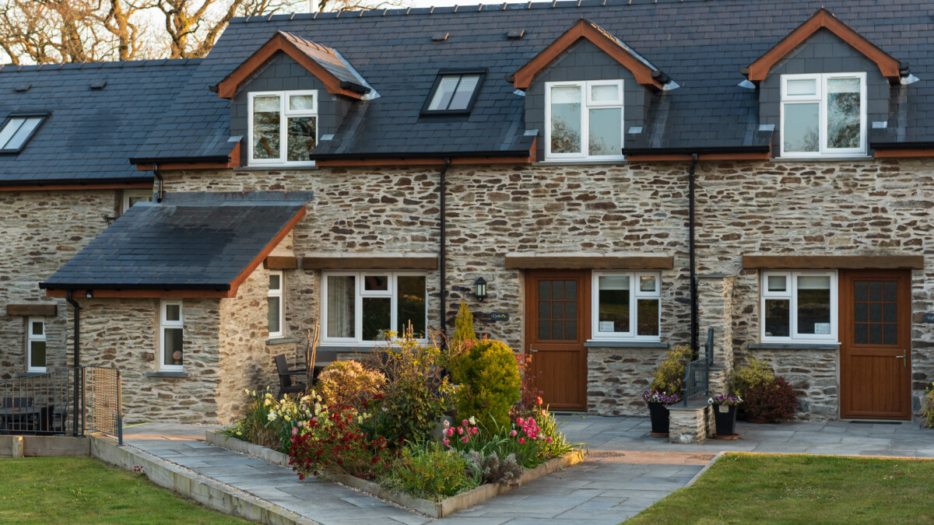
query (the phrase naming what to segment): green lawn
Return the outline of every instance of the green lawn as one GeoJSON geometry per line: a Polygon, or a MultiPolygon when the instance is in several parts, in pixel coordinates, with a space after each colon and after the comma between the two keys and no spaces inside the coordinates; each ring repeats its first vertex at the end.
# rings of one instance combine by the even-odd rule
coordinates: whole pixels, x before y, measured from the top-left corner
{"type": "Polygon", "coordinates": [[[690,488],[679,490],[627,522],[626,525],[699,524],[745,524],[749,523],[794,524],[836,523],[857,524],[934,524],[934,461],[793,455],[787,456],[730,454],[720,459],[690,488]]]}
{"type": "Polygon", "coordinates": [[[175,523],[198,524],[248,524],[249,522],[206,509],[169,491],[153,485],[144,475],[111,468],[92,458],[25,458],[21,459],[0,459],[0,523],[59,524],[69,523],[114,524],[160,524],[175,523]]]}

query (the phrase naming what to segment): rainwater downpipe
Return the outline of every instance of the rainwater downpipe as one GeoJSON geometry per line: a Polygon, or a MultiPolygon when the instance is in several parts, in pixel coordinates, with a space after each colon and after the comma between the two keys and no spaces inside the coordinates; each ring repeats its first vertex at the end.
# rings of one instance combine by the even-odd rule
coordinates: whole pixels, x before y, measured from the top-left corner
{"type": "Polygon", "coordinates": [[[74,403],[73,410],[73,436],[79,436],[78,428],[79,418],[78,412],[80,361],[80,314],[81,308],[78,303],[73,299],[73,290],[67,290],[66,301],[73,307],[74,313],[74,330],[73,341],[74,347],[73,358],[74,364],[73,396],[74,403]]]}
{"type": "Polygon", "coordinates": [[[689,250],[690,294],[690,343],[693,354],[697,356],[699,351],[698,344],[698,302],[696,268],[695,231],[695,171],[698,161],[698,154],[694,153],[692,159],[689,170],[689,250]]]}
{"type": "MultiPolygon", "coordinates": [[[[439,185],[440,199],[440,240],[439,255],[440,277],[440,291],[439,295],[440,311],[440,315],[439,326],[442,336],[446,335],[446,226],[446,173],[450,165],[450,158],[445,158],[443,167],[440,172],[440,181],[439,185]]],[[[446,347],[446,337],[441,337],[441,346],[446,347]]]]}
{"type": "Polygon", "coordinates": [[[163,185],[164,181],[162,176],[158,170],[158,165],[153,162],[152,169],[155,177],[158,181],[158,192],[156,196],[156,202],[161,203],[163,199],[163,185]]]}

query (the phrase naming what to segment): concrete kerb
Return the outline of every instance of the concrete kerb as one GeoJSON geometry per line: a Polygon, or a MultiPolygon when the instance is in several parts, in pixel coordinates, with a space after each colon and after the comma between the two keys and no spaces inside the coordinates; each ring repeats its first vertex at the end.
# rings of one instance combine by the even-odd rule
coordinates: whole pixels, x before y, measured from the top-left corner
{"type": "MultiPolygon", "coordinates": [[[[384,489],[379,484],[349,475],[327,474],[324,478],[370,494],[377,498],[406,508],[433,518],[442,518],[471,507],[530,482],[581,462],[586,454],[582,451],[576,451],[561,457],[553,459],[533,469],[525,470],[517,484],[498,483],[482,485],[472,490],[446,499],[439,502],[410,496],[405,494],[384,489]]],[[[288,467],[288,455],[213,431],[206,431],[206,441],[210,444],[244,454],[278,465],[288,467]]]]}
{"type": "Polygon", "coordinates": [[[689,488],[721,458],[728,452],[720,451],[722,452],[717,453],[714,458],[697,473],[683,488],[689,488]]]}
{"type": "Polygon", "coordinates": [[[205,506],[222,512],[266,525],[320,525],[318,521],[311,520],[246,493],[208,478],[130,446],[119,446],[110,439],[101,437],[90,437],[91,455],[106,463],[131,471],[136,467],[141,467],[142,471],[154,484],[174,491],[205,506]]]}
{"type": "Polygon", "coordinates": [[[26,436],[5,435],[0,437],[0,457],[16,458],[29,457],[57,457],[90,456],[90,446],[89,439],[84,437],[56,436],[36,436],[32,435],[26,436]]]}

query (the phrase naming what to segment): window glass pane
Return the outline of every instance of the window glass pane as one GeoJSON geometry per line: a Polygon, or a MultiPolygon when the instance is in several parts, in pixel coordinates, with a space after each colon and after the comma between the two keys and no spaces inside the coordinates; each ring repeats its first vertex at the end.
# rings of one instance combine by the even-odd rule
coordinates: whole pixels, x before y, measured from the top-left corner
{"type": "Polygon", "coordinates": [[[177,304],[170,304],[166,306],[166,314],[165,321],[180,321],[181,317],[181,306],[177,304]]]}
{"type": "Polygon", "coordinates": [[[831,334],[830,303],[830,284],[831,278],[827,276],[798,276],[797,281],[797,334],[831,334]]]}
{"type": "Polygon", "coordinates": [[[640,291],[645,292],[655,292],[657,288],[657,280],[655,276],[640,276],[639,281],[640,291]]]}
{"type": "Polygon", "coordinates": [[[765,335],[772,337],[788,337],[790,334],[790,301],[786,299],[767,299],[765,302],[765,310],[764,314],[765,322],[765,335]]]}
{"type": "Polygon", "coordinates": [[[551,321],[538,321],[539,326],[538,340],[551,340],[551,321]]]}
{"type": "Polygon", "coordinates": [[[598,280],[599,285],[598,314],[598,333],[630,333],[630,289],[628,276],[601,276],[598,280]]]}
{"type": "Polygon", "coordinates": [[[268,331],[271,333],[276,333],[281,332],[280,319],[280,315],[281,297],[267,297],[268,307],[268,331]]]}
{"type": "Polygon", "coordinates": [[[309,155],[312,153],[316,145],[316,117],[292,117],[288,119],[288,155],[287,160],[291,162],[300,161],[310,161],[309,155]]]}
{"type": "Polygon", "coordinates": [[[127,199],[127,204],[128,204],[127,208],[132,207],[134,204],[142,202],[152,202],[152,195],[147,195],[145,196],[129,196],[127,199]]]}
{"type": "Polygon", "coordinates": [[[595,156],[622,155],[622,135],[621,108],[601,108],[589,110],[589,154],[595,156]]]}
{"type": "Polygon", "coordinates": [[[477,75],[467,75],[462,77],[454,95],[453,96],[447,109],[452,110],[462,110],[467,108],[481,76],[477,75]]]}
{"type": "Polygon", "coordinates": [[[164,365],[183,365],[183,329],[179,328],[163,328],[164,346],[164,365]]]}
{"type": "Polygon", "coordinates": [[[827,144],[829,148],[859,148],[861,143],[860,133],[861,123],[860,96],[861,83],[860,79],[827,79],[827,144]]]}
{"type": "Polygon", "coordinates": [[[387,297],[374,298],[372,297],[363,297],[362,302],[363,340],[370,341],[382,340],[384,332],[391,330],[391,298],[387,297]]]}
{"type": "Polygon", "coordinates": [[[10,139],[22,125],[25,119],[20,118],[12,118],[0,131],[0,149],[7,149],[6,145],[10,140],[10,139]]]}
{"type": "Polygon", "coordinates": [[[897,302],[897,282],[890,281],[888,282],[884,282],[884,293],[883,297],[885,302],[897,302]]]}
{"type": "Polygon", "coordinates": [[[30,366],[32,367],[39,368],[46,367],[46,341],[30,341],[30,366]]]}
{"type": "Polygon", "coordinates": [[[355,336],[355,276],[327,276],[327,337],[336,338],[351,338],[355,336]]]}
{"type": "Polygon", "coordinates": [[[366,275],[364,278],[364,290],[369,291],[389,291],[389,277],[384,275],[381,276],[377,275],[366,275]]]}
{"type": "Polygon", "coordinates": [[[819,103],[811,104],[784,104],[784,151],[789,152],[819,152],[819,103]]]}
{"type": "Polygon", "coordinates": [[[432,100],[429,105],[429,110],[446,110],[448,107],[454,95],[455,89],[460,78],[459,76],[447,76],[442,78],[432,100]]]}
{"type": "Polygon", "coordinates": [[[25,142],[34,129],[36,128],[41,120],[40,118],[28,118],[7,143],[3,149],[19,149],[25,142]]]}
{"type": "Polygon", "coordinates": [[[799,96],[816,95],[817,79],[797,79],[795,80],[788,80],[786,83],[786,94],[792,96],[799,96]]]}
{"type": "Polygon", "coordinates": [[[882,344],[882,329],[883,325],[879,324],[869,324],[869,344],[882,344]]]}
{"type": "Polygon", "coordinates": [[[564,300],[572,300],[576,299],[577,291],[576,287],[577,283],[576,281],[564,281],[564,300]]]}
{"type": "Polygon", "coordinates": [[[767,290],[771,292],[783,292],[787,291],[787,278],[783,274],[778,276],[768,276],[767,281],[767,290]]]}
{"type": "Polygon", "coordinates": [[[551,153],[581,153],[582,114],[581,109],[581,89],[577,86],[551,87],[551,153]]]}
{"type": "Polygon", "coordinates": [[[539,300],[547,300],[551,299],[551,281],[539,281],[539,300]]]}
{"type": "Polygon", "coordinates": [[[281,286],[281,276],[278,274],[269,274],[269,289],[272,291],[280,290],[281,286]]]}
{"type": "Polygon", "coordinates": [[[40,322],[33,322],[32,325],[32,335],[39,335],[39,336],[43,335],[44,331],[44,323],[40,322]]]}
{"type": "Polygon", "coordinates": [[[314,95],[293,95],[289,97],[289,109],[295,111],[314,111],[314,95]]]}
{"type": "Polygon", "coordinates": [[[398,276],[397,281],[397,317],[400,333],[407,329],[410,321],[416,338],[424,338],[426,334],[426,276],[398,276]]]}
{"type": "Polygon", "coordinates": [[[897,328],[897,324],[884,324],[883,327],[883,344],[889,344],[894,345],[898,344],[898,338],[897,336],[898,332],[897,328]]]}
{"type": "Polygon", "coordinates": [[[278,96],[261,96],[253,98],[253,135],[252,139],[253,151],[253,159],[280,159],[280,102],[278,96]]]}
{"type": "Polygon", "coordinates": [[[564,331],[563,335],[565,340],[574,340],[578,338],[577,333],[577,321],[565,321],[564,324],[564,331]]]}
{"type": "Polygon", "coordinates": [[[596,102],[619,102],[619,89],[617,85],[596,85],[591,87],[591,101],[596,102]]]}
{"type": "Polygon", "coordinates": [[[659,299],[637,299],[637,335],[642,336],[655,336],[659,335],[659,299]]]}
{"type": "Polygon", "coordinates": [[[551,308],[552,302],[548,301],[539,301],[538,318],[543,320],[548,319],[552,319],[552,310],[551,308]]]}

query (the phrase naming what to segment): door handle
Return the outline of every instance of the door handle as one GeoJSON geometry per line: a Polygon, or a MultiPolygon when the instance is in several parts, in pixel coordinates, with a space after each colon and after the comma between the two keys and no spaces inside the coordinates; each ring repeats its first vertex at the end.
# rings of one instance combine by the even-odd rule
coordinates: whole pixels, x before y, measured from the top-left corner
{"type": "Polygon", "coordinates": [[[896,359],[902,359],[903,361],[903,368],[907,368],[907,350],[903,350],[903,355],[901,356],[895,356],[896,359]]]}
{"type": "Polygon", "coordinates": [[[539,350],[533,349],[531,347],[529,348],[530,352],[531,353],[538,353],[539,350]]]}

